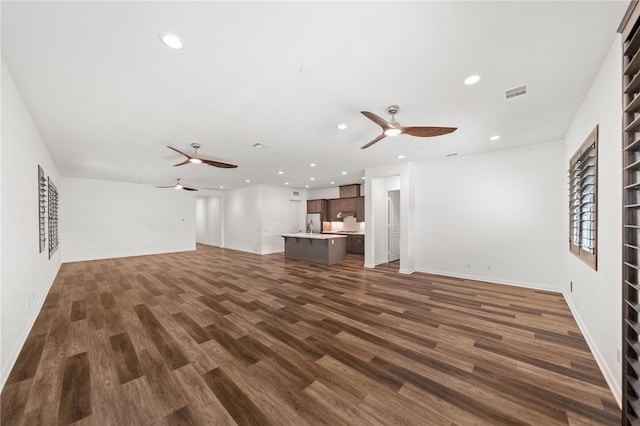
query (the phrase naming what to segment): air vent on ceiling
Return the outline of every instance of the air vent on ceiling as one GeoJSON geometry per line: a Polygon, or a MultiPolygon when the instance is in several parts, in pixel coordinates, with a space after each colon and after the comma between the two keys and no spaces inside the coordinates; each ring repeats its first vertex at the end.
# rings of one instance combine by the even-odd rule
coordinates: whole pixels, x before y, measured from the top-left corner
{"type": "Polygon", "coordinates": [[[514,98],[523,96],[527,94],[528,92],[528,86],[525,84],[514,88],[506,90],[505,93],[505,98],[506,100],[510,100],[514,98]]]}

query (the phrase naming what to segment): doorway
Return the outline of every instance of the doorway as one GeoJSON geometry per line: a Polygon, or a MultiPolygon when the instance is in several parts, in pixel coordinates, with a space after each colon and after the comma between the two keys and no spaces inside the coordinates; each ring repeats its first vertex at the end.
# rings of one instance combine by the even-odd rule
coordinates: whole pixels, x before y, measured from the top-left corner
{"type": "Polygon", "coordinates": [[[395,261],[400,259],[400,190],[394,190],[392,191],[388,191],[388,261],[390,262],[395,261]]]}

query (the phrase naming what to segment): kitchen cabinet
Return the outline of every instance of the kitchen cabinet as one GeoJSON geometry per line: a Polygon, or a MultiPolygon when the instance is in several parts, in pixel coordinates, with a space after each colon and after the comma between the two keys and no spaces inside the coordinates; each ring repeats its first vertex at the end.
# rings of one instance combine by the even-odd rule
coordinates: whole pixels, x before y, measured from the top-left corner
{"type": "Polygon", "coordinates": [[[360,195],[360,184],[351,184],[349,185],[343,185],[339,187],[340,194],[340,198],[348,198],[359,197],[360,195]]]}
{"type": "Polygon", "coordinates": [[[341,210],[346,213],[346,212],[351,213],[348,215],[354,215],[356,210],[356,205],[355,198],[342,198],[341,200],[340,198],[341,204],[341,210]]]}
{"type": "Polygon", "coordinates": [[[328,213],[331,221],[342,221],[342,219],[337,217],[339,212],[355,214],[358,222],[364,222],[364,197],[353,197],[351,198],[344,198],[327,200],[328,204],[328,213]]]}
{"type": "Polygon", "coordinates": [[[365,222],[365,207],[364,196],[360,196],[362,197],[357,197],[355,200],[355,207],[356,217],[358,222],[365,222]]]}
{"type": "Polygon", "coordinates": [[[322,213],[322,201],[324,201],[325,200],[318,199],[316,200],[308,200],[307,203],[307,214],[316,213],[322,213]]]}
{"type": "Polygon", "coordinates": [[[300,260],[319,263],[329,265],[343,262],[346,255],[346,242],[347,238],[343,235],[314,234],[300,233],[295,234],[282,234],[285,241],[285,259],[300,260]]]}
{"type": "Polygon", "coordinates": [[[328,208],[328,200],[322,199],[318,199],[314,200],[307,200],[307,214],[317,213],[321,213],[321,221],[330,221],[329,213],[328,208]]]}
{"type": "Polygon", "coordinates": [[[328,208],[329,220],[332,221],[339,221],[342,220],[337,218],[337,213],[342,210],[341,209],[340,199],[329,199],[328,202],[328,208]]]}
{"type": "Polygon", "coordinates": [[[357,254],[364,254],[364,235],[347,235],[346,248],[346,253],[357,254]]]}

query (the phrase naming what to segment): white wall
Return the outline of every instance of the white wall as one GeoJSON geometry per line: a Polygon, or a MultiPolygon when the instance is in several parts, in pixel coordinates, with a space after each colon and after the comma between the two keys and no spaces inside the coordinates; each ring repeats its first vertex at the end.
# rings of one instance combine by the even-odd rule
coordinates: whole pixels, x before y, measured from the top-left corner
{"type": "Polygon", "coordinates": [[[198,243],[221,247],[223,246],[223,226],[222,196],[196,196],[195,206],[196,222],[196,242],[198,243]]]}
{"type": "Polygon", "coordinates": [[[563,243],[567,234],[564,227],[565,175],[563,160],[563,145],[561,140],[510,149],[432,162],[415,164],[413,182],[417,187],[415,201],[415,231],[416,270],[488,281],[557,290],[561,288],[564,266],[563,243]]]}
{"type": "MultiPolygon", "coordinates": [[[[47,249],[39,254],[39,226],[37,180],[37,165],[42,165],[46,175],[50,176],[60,191],[60,180],[58,172],[13,80],[9,69],[2,61],[1,150],[1,192],[2,196],[1,239],[1,263],[0,299],[1,335],[0,352],[1,368],[0,387],[4,385],[9,373],[47,295],[60,266],[60,249],[49,259],[47,249]]],[[[60,243],[63,248],[65,243],[63,238],[60,243]]]]}
{"type": "Polygon", "coordinates": [[[195,202],[195,215],[196,237],[196,242],[203,244],[208,244],[208,216],[207,207],[208,201],[207,197],[196,197],[195,202]]]}
{"type": "Polygon", "coordinates": [[[66,262],[195,250],[195,196],[189,192],[170,189],[159,189],[149,185],[64,177],[61,181],[61,237],[64,245],[62,249],[62,260],[66,262]]]}
{"type": "Polygon", "coordinates": [[[208,242],[207,244],[219,247],[224,247],[223,213],[223,201],[222,197],[208,197],[206,205],[207,215],[207,227],[208,233],[207,238],[208,242]]]}
{"type": "MultiPolygon", "coordinates": [[[[284,251],[284,242],[280,234],[289,232],[289,201],[293,199],[304,201],[304,191],[296,188],[283,187],[261,184],[225,191],[224,214],[225,247],[238,250],[261,254],[280,252],[284,251]],[[293,192],[298,192],[297,197],[293,192]]],[[[300,215],[304,216],[305,209],[303,208],[300,215]]],[[[299,223],[303,223],[302,216],[299,223]]]]}
{"type": "Polygon", "coordinates": [[[262,204],[261,197],[260,185],[253,185],[226,191],[225,192],[224,215],[225,243],[225,247],[233,249],[255,253],[260,253],[262,245],[261,237],[262,221],[262,215],[261,208],[262,204]]]}
{"type": "Polygon", "coordinates": [[[335,185],[335,187],[315,189],[306,189],[307,200],[324,199],[333,199],[340,198],[339,187],[335,185]]]}
{"type": "Polygon", "coordinates": [[[563,252],[567,265],[567,272],[563,284],[564,294],[608,383],[619,403],[621,398],[621,365],[618,361],[616,352],[621,345],[622,333],[621,329],[622,245],[622,166],[621,145],[622,137],[621,60],[622,56],[620,36],[618,34],[601,68],[571,125],[565,140],[564,164],[567,169],[571,157],[597,124],[599,125],[598,172],[598,242],[598,271],[594,270],[570,253],[568,249],[568,199],[565,198],[565,222],[563,252]],[[573,280],[573,292],[569,287],[573,280]]]}
{"type": "MultiPolygon", "coordinates": [[[[301,196],[294,196],[292,192],[297,191],[302,194],[302,191],[286,187],[281,187],[270,185],[261,185],[262,195],[262,211],[263,215],[262,224],[262,254],[274,253],[284,251],[284,240],[280,235],[289,232],[289,204],[290,200],[300,200],[301,196]]],[[[304,223],[304,214],[306,214],[306,206],[302,205],[301,211],[302,221],[299,223],[304,223]]]]}

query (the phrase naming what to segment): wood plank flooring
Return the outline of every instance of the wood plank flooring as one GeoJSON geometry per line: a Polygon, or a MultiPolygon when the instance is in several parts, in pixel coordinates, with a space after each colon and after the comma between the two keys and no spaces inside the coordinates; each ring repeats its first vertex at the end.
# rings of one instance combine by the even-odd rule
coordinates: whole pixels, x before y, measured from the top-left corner
{"type": "Polygon", "coordinates": [[[282,254],[263,256],[199,245],[197,251],[64,264],[2,392],[1,425],[191,425],[523,425],[619,425],[620,412],[561,294],[424,274],[400,275],[396,263],[372,270],[362,268],[362,257],[350,255],[343,265],[324,266],[284,259],[282,254]]]}

